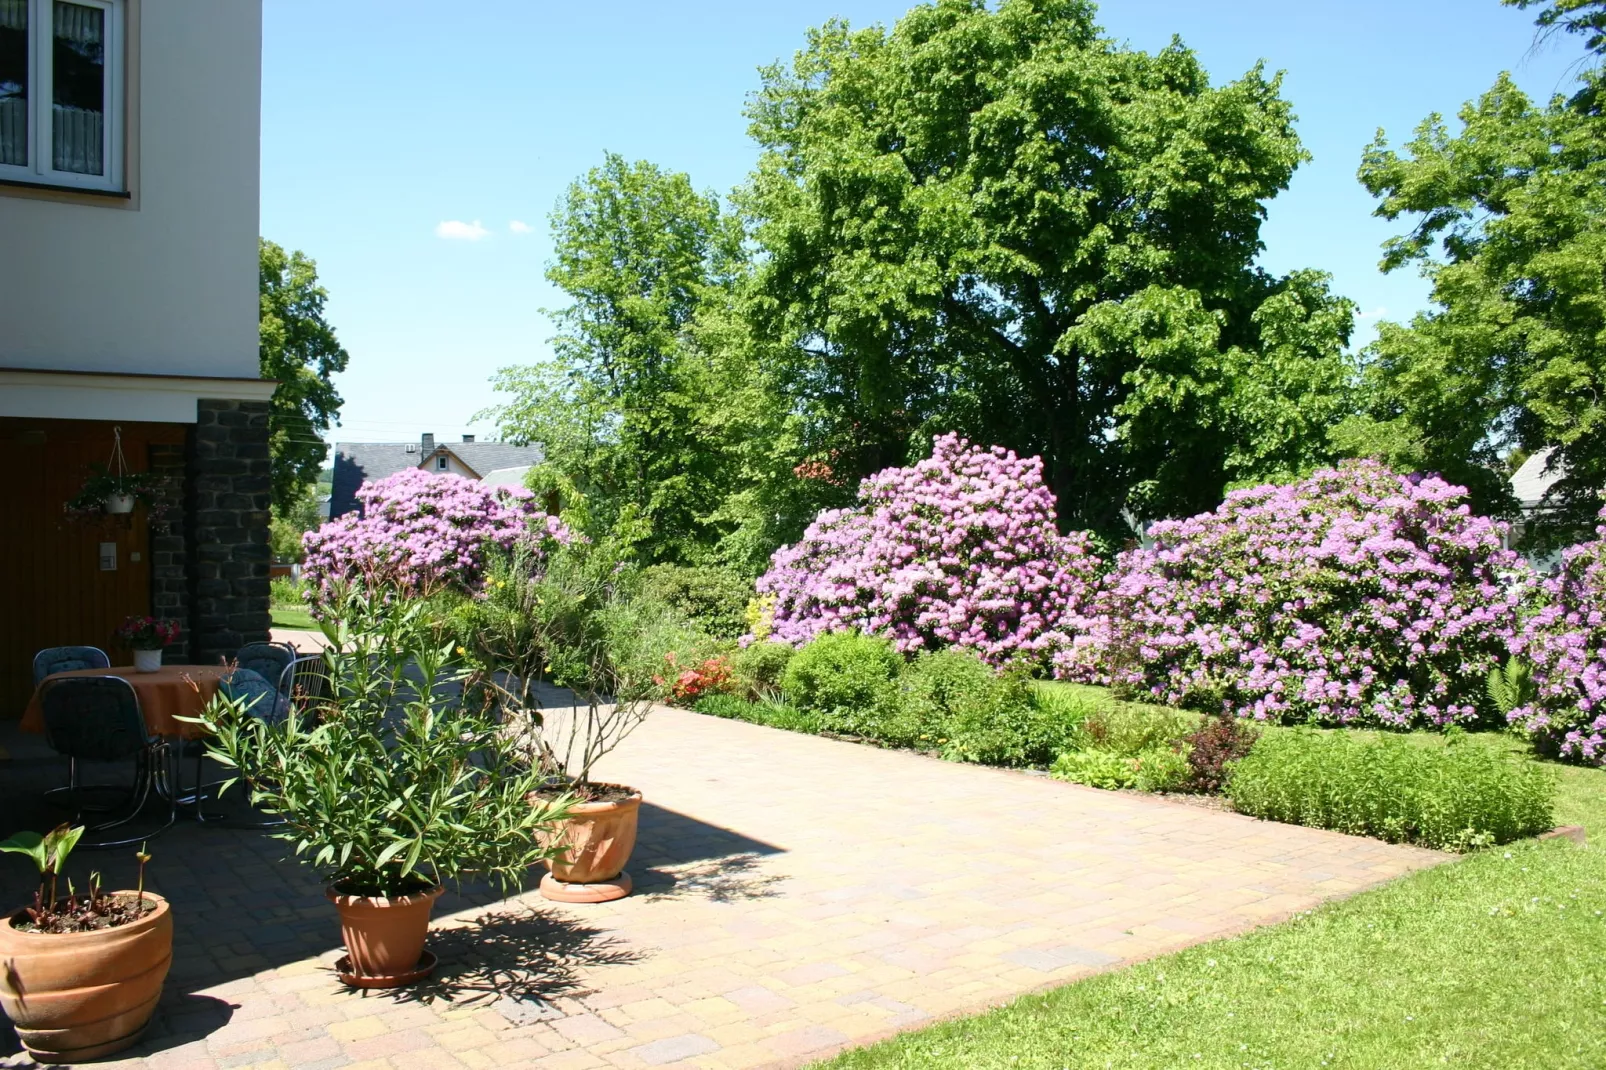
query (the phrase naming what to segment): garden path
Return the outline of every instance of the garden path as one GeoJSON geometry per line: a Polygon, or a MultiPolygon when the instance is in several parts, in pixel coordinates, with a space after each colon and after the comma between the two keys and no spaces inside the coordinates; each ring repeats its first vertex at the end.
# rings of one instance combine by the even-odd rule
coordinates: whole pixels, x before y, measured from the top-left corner
{"type": "MultiPolygon", "coordinates": [[[[102,1066],[144,1070],[228,1067],[377,1070],[515,1067],[560,1068],[793,1066],[840,1048],[1213,937],[1239,932],[1443,860],[1447,856],[1130,794],[1097,791],[1024,774],[963,765],[662,709],[604,764],[603,774],[645,790],[633,897],[593,907],[549,904],[533,893],[503,900],[488,892],[443,898],[432,943],[443,963],[428,985],[394,994],[346,992],[329,969],[338,955],[336,918],[306,868],[282,861],[284,847],[256,833],[182,825],[153,844],[150,884],[175,902],[176,956],[160,1015],[140,1047],[102,1066]]],[[[0,899],[19,903],[31,885],[25,860],[0,856],[0,899]]],[[[124,860],[90,856],[119,887],[124,860]]],[[[7,1036],[0,1065],[29,1065],[7,1036]]],[[[26,779],[0,777],[8,793],[26,779]]]]}

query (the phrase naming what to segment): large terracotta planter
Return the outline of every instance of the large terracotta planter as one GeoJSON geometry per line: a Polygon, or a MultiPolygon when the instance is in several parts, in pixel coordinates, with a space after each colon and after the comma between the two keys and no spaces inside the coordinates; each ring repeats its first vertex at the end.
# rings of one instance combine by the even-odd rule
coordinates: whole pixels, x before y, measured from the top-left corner
{"type": "Polygon", "coordinates": [[[339,912],[349,968],[341,970],[343,979],[363,987],[395,987],[418,979],[429,970],[420,971],[433,903],[444,891],[441,887],[405,896],[387,898],[344,894],[334,885],[325,890],[339,912]]]}
{"type": "Polygon", "coordinates": [[[592,903],[622,898],[630,893],[634,883],[624,869],[633,851],[637,836],[638,817],[642,794],[634,791],[628,799],[578,803],[570,810],[569,815],[550,836],[549,843],[562,848],[560,856],[546,860],[550,873],[541,880],[540,891],[546,898],[563,902],[592,903]]]}
{"type": "MultiPolygon", "coordinates": [[[[155,1009],[171,962],[172,916],[166,899],[147,891],[143,898],[156,906],[130,924],[90,932],[57,934],[29,933],[13,927],[10,918],[0,919],[0,1005],[14,1024],[22,1043],[37,1061],[49,1063],[78,1062],[99,1058],[129,1047],[139,1039],[155,1009]]],[[[113,894],[132,897],[133,890],[113,894]]]]}

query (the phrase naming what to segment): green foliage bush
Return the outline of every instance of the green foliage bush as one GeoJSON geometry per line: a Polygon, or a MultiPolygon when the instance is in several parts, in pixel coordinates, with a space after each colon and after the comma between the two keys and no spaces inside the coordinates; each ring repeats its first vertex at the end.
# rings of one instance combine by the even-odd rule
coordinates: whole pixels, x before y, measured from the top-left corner
{"type": "Polygon", "coordinates": [[[1104,789],[1134,788],[1141,791],[1175,791],[1186,785],[1191,772],[1186,753],[1171,746],[1152,746],[1130,754],[1102,748],[1085,748],[1062,752],[1055,761],[1051,771],[1056,778],[1104,789]]]}
{"type": "Polygon", "coordinates": [[[735,639],[746,631],[746,607],[754,595],[753,583],[734,570],[718,566],[687,566],[661,564],[648,567],[641,572],[641,589],[646,596],[663,602],[714,638],[735,639]]]}
{"type": "Polygon", "coordinates": [[[1126,702],[1093,703],[1062,692],[1062,701],[1083,705],[1083,713],[1074,732],[1066,738],[1051,768],[1052,775],[1060,779],[1106,789],[1131,788],[1146,791],[1183,791],[1192,777],[1187,740],[1198,724],[1199,716],[1188,712],[1126,702]]]}
{"type": "Polygon", "coordinates": [[[779,694],[783,675],[796,652],[792,646],[774,642],[758,642],[738,651],[732,658],[732,664],[738,681],[752,700],[774,697],[779,694]]]}
{"type": "MultiPolygon", "coordinates": [[[[1076,737],[1087,711],[1077,703],[1063,701],[1033,686],[1026,674],[1012,671],[998,676],[987,670],[985,680],[978,678],[971,686],[952,692],[938,728],[942,756],[946,759],[1012,767],[1046,765],[1076,737]]],[[[957,656],[967,658],[986,671],[986,667],[967,652],[935,657],[957,656]]]]}
{"type": "Polygon", "coordinates": [[[275,577],[270,580],[270,604],[274,607],[305,609],[306,603],[301,595],[301,586],[291,577],[275,577]]]}
{"type": "Polygon", "coordinates": [[[1177,745],[1198,728],[1200,717],[1194,713],[1143,704],[1116,702],[1095,707],[1085,718],[1077,743],[1082,748],[1104,750],[1128,757],[1157,748],[1178,749],[1177,745]]]}
{"type": "Polygon", "coordinates": [[[735,719],[786,730],[814,734],[821,730],[820,718],[815,714],[781,702],[771,701],[751,702],[738,696],[726,695],[710,695],[699,700],[694,707],[698,712],[729,719],[735,719]]]}
{"type": "Polygon", "coordinates": [[[1268,733],[1233,767],[1226,791],[1237,810],[1257,817],[1458,851],[1499,844],[1551,828],[1556,785],[1553,774],[1533,761],[1502,751],[1496,743],[1456,734],[1442,747],[1398,736],[1362,736],[1345,731],[1321,732],[1310,728],[1268,733]]]}
{"type": "Polygon", "coordinates": [[[824,634],[794,654],[782,675],[782,689],[789,703],[818,715],[825,730],[882,738],[884,723],[900,714],[899,678],[905,662],[887,639],[853,632],[824,634]]]}

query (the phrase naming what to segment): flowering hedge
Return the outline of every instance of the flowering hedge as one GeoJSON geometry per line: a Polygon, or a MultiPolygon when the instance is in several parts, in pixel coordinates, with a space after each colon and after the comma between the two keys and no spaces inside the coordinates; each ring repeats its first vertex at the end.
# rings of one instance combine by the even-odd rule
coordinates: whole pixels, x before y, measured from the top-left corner
{"type": "Polygon", "coordinates": [[[411,468],[361,487],[356,494],[363,511],[344,515],[304,535],[304,574],[311,600],[321,601],[335,583],[352,581],[417,595],[449,586],[472,590],[481,581],[488,547],[507,549],[525,538],[539,551],[551,540],[568,543],[573,536],[558,519],[543,514],[528,492],[520,488],[492,487],[451,474],[434,474],[411,468]]]}
{"type": "Polygon", "coordinates": [[[1508,713],[1509,722],[1550,743],[1563,757],[1606,766],[1606,513],[1603,509],[1597,539],[1565,550],[1560,571],[1540,586],[1537,611],[1527,619],[1512,645],[1514,655],[1532,665],[1534,699],[1508,713]]]}
{"type": "Polygon", "coordinates": [[[1056,662],[1061,675],[1143,687],[1163,701],[1221,708],[1254,719],[1402,727],[1472,722],[1485,704],[1485,674],[1504,659],[1530,575],[1518,556],[1501,548],[1504,524],[1471,515],[1463,490],[1434,477],[1402,477],[1373,462],[1351,462],[1292,484],[1235,491],[1214,512],[1152,526],[1153,547],[1123,552],[1101,590],[1084,634],[1056,662]]]}
{"type": "Polygon", "coordinates": [[[1079,612],[1081,595],[1095,585],[1098,564],[1082,535],[1060,536],[1056,528],[1053,496],[1044,484],[1040,459],[1021,459],[1005,449],[975,447],[953,434],[937,438],[932,457],[910,467],[888,469],[861,481],[857,508],[822,512],[798,543],[775,552],[770,570],[757,581],[758,592],[774,597],[772,639],[796,646],[823,632],[853,630],[890,635],[901,652],[954,646],[970,649],[994,665],[1019,657],[1043,663],[1067,641],[1061,622],[1079,612]]]}

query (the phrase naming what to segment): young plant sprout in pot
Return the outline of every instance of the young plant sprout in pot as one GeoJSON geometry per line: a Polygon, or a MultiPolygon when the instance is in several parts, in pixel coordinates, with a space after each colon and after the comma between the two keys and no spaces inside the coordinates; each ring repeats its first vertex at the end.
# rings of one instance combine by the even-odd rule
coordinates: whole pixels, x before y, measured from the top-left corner
{"type": "Polygon", "coordinates": [[[212,732],[212,756],[234,772],[222,791],[242,781],[255,808],[284,820],[272,834],[292,844],[297,857],[321,871],[328,881],[327,896],[339,911],[347,955],[336,964],[343,981],[357,987],[393,987],[419,980],[433,969],[436,958],[424,948],[432,906],[446,883],[486,877],[510,892],[519,889],[528,869],[553,853],[542,839],[565,815],[570,800],[558,794],[533,807],[528,800],[542,786],[542,774],[525,763],[499,725],[462,701],[465,670],[455,644],[419,599],[346,588],[330,595],[322,624],[328,682],[317,702],[298,701],[288,718],[276,720],[255,716],[247,699],[218,694],[200,720],[212,732]]]}
{"type": "Polygon", "coordinates": [[[483,596],[461,606],[454,616],[460,643],[481,668],[473,688],[487,707],[496,707],[516,747],[541,780],[530,802],[538,810],[567,795],[575,800],[566,817],[545,841],[553,848],[540,889],[545,898],[572,903],[604,902],[628,896],[634,884],[625,869],[635,845],[642,794],[637,788],[593,779],[599,761],[641,724],[664,688],[657,674],[680,626],[664,606],[640,595],[631,573],[602,545],[572,544],[543,557],[518,548],[492,565],[483,596]]]}
{"type": "Polygon", "coordinates": [[[172,918],[167,900],[144,889],[144,866],[150,857],[142,848],[136,855],[139,865],[138,887],[131,891],[105,892],[98,872],[91,872],[82,894],[63,873],[66,861],[85,829],[63,825],[44,835],[25,831],[0,844],[0,851],[28,855],[39,869],[40,885],[31,904],[10,913],[0,927],[0,1003],[22,1042],[37,1062],[76,1063],[121,1051],[138,1041],[154,1011],[171,962],[172,918]]]}

